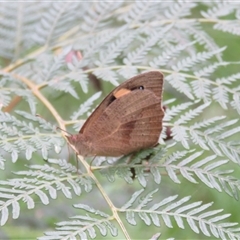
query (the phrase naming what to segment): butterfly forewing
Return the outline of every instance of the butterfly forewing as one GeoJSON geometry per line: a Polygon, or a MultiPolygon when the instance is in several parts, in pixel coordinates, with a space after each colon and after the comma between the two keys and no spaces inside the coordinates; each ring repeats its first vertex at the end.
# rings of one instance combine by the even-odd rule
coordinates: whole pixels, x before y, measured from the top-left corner
{"type": "Polygon", "coordinates": [[[129,79],[121,84],[117,87],[105,97],[105,98],[101,103],[90,116],[80,130],[79,133],[83,133],[88,130],[91,126],[93,124],[95,124],[96,120],[100,117],[103,111],[110,105],[113,100],[113,92],[115,92],[123,88],[131,90],[133,90],[137,88],[143,86],[145,90],[146,89],[151,91],[156,97],[162,98],[163,82],[163,75],[161,72],[157,71],[150,71],[152,72],[143,73],[129,79]]]}

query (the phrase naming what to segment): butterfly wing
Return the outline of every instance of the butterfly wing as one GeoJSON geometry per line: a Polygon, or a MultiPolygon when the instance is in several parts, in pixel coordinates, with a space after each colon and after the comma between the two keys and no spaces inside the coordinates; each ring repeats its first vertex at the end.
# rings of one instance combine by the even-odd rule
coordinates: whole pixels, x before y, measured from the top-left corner
{"type": "Polygon", "coordinates": [[[84,124],[80,130],[79,133],[85,134],[89,135],[89,131],[91,132],[92,125],[94,125],[98,119],[110,104],[114,102],[116,99],[112,93],[117,92],[121,89],[127,89],[131,91],[132,91],[139,88],[139,87],[143,87],[144,90],[148,90],[152,92],[152,94],[156,97],[161,99],[162,97],[163,81],[163,75],[161,72],[157,71],[150,71],[152,72],[143,73],[132,78],[128,80],[121,84],[106,96],[106,97],[90,116],[84,124]]]}
{"type": "Polygon", "coordinates": [[[155,146],[158,141],[159,136],[162,129],[162,119],[164,115],[164,112],[161,106],[161,97],[158,97],[149,90],[145,89],[142,90],[139,89],[133,90],[123,96],[116,99],[107,107],[105,109],[94,123],[89,126],[87,131],[84,135],[90,140],[93,149],[92,154],[99,156],[116,156],[125,155],[138,150],[155,146]]]}

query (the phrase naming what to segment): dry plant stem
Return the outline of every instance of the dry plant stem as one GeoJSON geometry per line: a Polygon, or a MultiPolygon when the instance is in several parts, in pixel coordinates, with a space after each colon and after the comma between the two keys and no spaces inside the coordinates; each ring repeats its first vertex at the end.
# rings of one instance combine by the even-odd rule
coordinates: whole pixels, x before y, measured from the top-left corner
{"type": "Polygon", "coordinates": [[[22,97],[18,96],[15,96],[9,104],[9,105],[2,110],[5,112],[11,112],[14,107],[21,101],[22,97]]]}
{"type": "Polygon", "coordinates": [[[16,68],[25,63],[31,59],[37,58],[35,57],[37,56],[44,52],[45,50],[46,52],[47,46],[44,46],[42,47],[28,55],[24,58],[23,59],[19,59],[19,60],[12,64],[11,64],[3,69],[3,71],[7,72],[11,72],[12,71],[16,68]]]}
{"type": "MultiPolygon", "coordinates": [[[[2,71],[9,73],[15,69],[16,68],[20,66],[25,63],[31,59],[35,58],[37,56],[43,52],[47,49],[47,46],[45,46],[35,51],[27,56],[26,58],[22,59],[20,59],[14,63],[4,68],[2,71]]],[[[8,106],[4,108],[4,111],[7,112],[11,112],[14,107],[22,100],[22,97],[18,96],[15,96],[8,106]]]]}
{"type": "Polygon", "coordinates": [[[111,209],[113,214],[114,219],[119,223],[120,227],[122,230],[126,238],[130,240],[131,239],[123,223],[118,214],[118,209],[114,206],[112,202],[108,196],[105,192],[101,185],[93,173],[90,165],[86,162],[82,156],[78,155],[78,157],[84,166],[87,170],[88,175],[93,179],[96,185],[103,196],[111,209]]]}
{"type": "Polygon", "coordinates": [[[64,130],[66,130],[65,127],[64,122],[61,117],[55,109],[51,104],[33,83],[28,79],[24,77],[20,76],[16,74],[12,74],[13,76],[14,77],[20,80],[28,86],[28,87],[37,98],[46,106],[55,118],[57,121],[59,126],[64,130]]]}

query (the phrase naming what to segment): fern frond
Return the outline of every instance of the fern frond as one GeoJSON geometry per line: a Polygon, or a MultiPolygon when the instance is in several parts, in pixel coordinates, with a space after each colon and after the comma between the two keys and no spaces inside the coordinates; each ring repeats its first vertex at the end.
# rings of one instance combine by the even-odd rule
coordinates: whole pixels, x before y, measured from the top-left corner
{"type": "Polygon", "coordinates": [[[71,217],[72,220],[57,223],[57,229],[54,231],[45,232],[45,236],[40,237],[39,239],[44,240],[69,238],[74,239],[80,238],[81,239],[86,239],[90,238],[93,239],[97,237],[96,229],[100,232],[102,236],[106,236],[108,232],[115,238],[118,234],[118,230],[115,225],[111,222],[113,219],[111,216],[101,211],[95,209],[84,204],[75,204],[74,207],[81,210],[87,213],[84,215],[80,215],[71,217]]]}
{"type": "Polygon", "coordinates": [[[190,15],[191,13],[191,9],[195,7],[196,5],[196,3],[192,2],[182,1],[180,2],[176,2],[170,5],[168,9],[164,11],[164,15],[169,19],[177,19],[181,17],[185,17],[190,15]]]}
{"type": "Polygon", "coordinates": [[[160,145],[156,147],[151,149],[145,149],[140,151],[135,154],[131,154],[120,158],[116,160],[114,164],[110,166],[107,164],[100,167],[102,174],[107,177],[107,179],[112,183],[115,179],[115,174],[119,177],[124,179],[128,183],[133,183],[133,178],[131,170],[133,167],[135,172],[136,178],[143,187],[147,187],[147,179],[146,170],[151,173],[155,182],[159,184],[161,180],[161,176],[158,169],[159,165],[159,161],[164,158],[166,152],[164,148],[163,149],[160,145]]]}
{"type": "Polygon", "coordinates": [[[217,78],[216,81],[218,84],[222,85],[226,84],[227,85],[232,85],[232,84],[240,79],[240,73],[236,73],[238,74],[232,74],[226,77],[221,78],[217,78]]]}
{"type": "Polygon", "coordinates": [[[169,46],[165,49],[163,49],[163,52],[155,58],[149,64],[152,68],[156,68],[160,66],[164,66],[169,65],[169,60],[170,62],[173,58],[178,57],[179,54],[185,49],[195,44],[197,42],[189,42],[191,43],[183,44],[179,44],[175,46],[176,45],[169,47],[169,46]]]}
{"type": "Polygon", "coordinates": [[[190,121],[201,114],[204,109],[209,106],[209,102],[205,104],[201,105],[193,110],[190,109],[190,110],[185,113],[180,115],[179,119],[175,121],[175,127],[174,125],[171,131],[172,131],[172,135],[175,140],[181,142],[184,147],[188,149],[189,147],[189,145],[187,141],[189,137],[187,131],[187,129],[183,126],[180,125],[184,123],[190,121]]]}
{"type": "Polygon", "coordinates": [[[192,93],[190,85],[187,82],[187,80],[185,76],[179,74],[174,72],[174,73],[171,74],[166,76],[165,79],[167,81],[175,88],[180,92],[185,94],[189,99],[194,100],[194,97],[192,93]]]}
{"type": "Polygon", "coordinates": [[[193,90],[194,95],[202,99],[205,103],[210,102],[212,92],[211,91],[211,85],[210,83],[205,81],[201,81],[200,79],[196,80],[191,81],[191,85],[193,90]]]}
{"type": "MultiPolygon", "coordinates": [[[[193,108],[194,103],[190,102],[185,102],[187,103],[182,103],[175,105],[171,107],[168,107],[165,112],[164,120],[166,121],[170,121],[174,119],[173,118],[181,114],[190,107],[192,106],[193,108]]],[[[171,102],[169,103],[174,103],[176,101],[175,99],[171,102]]]]}
{"type": "Polygon", "coordinates": [[[1,202],[0,206],[1,218],[0,222],[3,226],[9,217],[9,207],[12,207],[12,217],[15,219],[19,217],[20,211],[20,206],[19,208],[20,201],[26,202],[28,209],[31,209],[35,207],[35,203],[32,195],[38,196],[41,201],[45,205],[49,203],[49,198],[56,199],[58,191],[62,192],[66,198],[72,198],[72,190],[75,194],[80,195],[82,191],[80,185],[84,186],[85,190],[90,190],[91,181],[84,176],[78,175],[77,177],[71,173],[76,173],[76,168],[71,165],[64,160],[59,160],[49,159],[50,162],[59,165],[61,169],[54,168],[46,164],[44,165],[33,165],[29,167],[30,169],[26,171],[19,171],[15,173],[20,178],[15,178],[4,181],[0,181],[1,188],[0,194],[1,202]]]}
{"type": "Polygon", "coordinates": [[[194,139],[198,138],[199,135],[201,140],[203,140],[203,144],[207,144],[217,155],[221,156],[225,155],[226,156],[231,160],[236,163],[240,163],[240,152],[238,148],[235,145],[234,141],[227,141],[227,138],[232,138],[235,136],[234,135],[238,134],[240,130],[239,127],[235,127],[233,126],[239,122],[236,120],[231,120],[233,121],[224,122],[220,124],[217,126],[209,127],[204,131],[195,130],[193,127],[190,131],[191,137],[194,139]],[[229,126],[233,127],[229,130],[229,126]],[[219,135],[218,131],[222,133],[219,135]]]}
{"type": "Polygon", "coordinates": [[[123,61],[125,65],[132,65],[141,63],[146,55],[159,40],[163,36],[164,28],[161,32],[152,31],[149,37],[143,40],[145,41],[134,51],[129,52],[126,57],[123,61]]]}
{"type": "Polygon", "coordinates": [[[200,160],[200,158],[203,152],[194,152],[190,154],[186,151],[182,151],[177,154],[170,155],[166,158],[166,162],[162,165],[165,166],[169,176],[174,182],[179,184],[181,182],[178,176],[178,172],[185,178],[189,181],[193,183],[197,183],[197,182],[193,175],[195,175],[201,181],[209,187],[214,188],[220,192],[224,191],[231,196],[234,196],[238,201],[239,197],[238,191],[240,190],[239,180],[233,177],[227,176],[234,171],[232,170],[228,170],[220,171],[218,168],[228,163],[228,160],[220,160],[216,159],[216,155],[209,156],[200,160]],[[172,163],[177,160],[178,164],[172,163]],[[194,163],[195,160],[198,159],[198,161],[194,163]],[[192,164],[189,166],[190,162],[192,164]]]}
{"type": "Polygon", "coordinates": [[[17,4],[7,4],[1,3],[0,6],[1,17],[0,26],[0,45],[1,43],[0,53],[1,57],[4,57],[8,59],[17,59],[24,54],[24,52],[34,46],[34,43],[32,39],[33,34],[37,23],[40,21],[41,15],[48,7],[48,3],[43,4],[40,2],[32,2],[26,5],[26,4],[20,2],[17,4]]]}
{"type": "Polygon", "coordinates": [[[70,118],[71,120],[75,120],[81,116],[88,112],[93,104],[93,102],[97,100],[101,96],[101,92],[98,92],[96,93],[83,103],[80,106],[78,110],[74,112],[70,118]]]}
{"type": "Polygon", "coordinates": [[[17,94],[17,95],[22,97],[22,99],[26,101],[28,104],[31,112],[34,114],[36,113],[36,103],[37,105],[36,99],[30,91],[20,82],[10,74],[9,73],[1,72],[0,71],[1,76],[0,81],[0,92],[1,104],[0,102],[1,107],[9,106],[7,105],[10,103],[10,99],[11,99],[13,95],[17,94]]]}
{"type": "MultiPolygon", "coordinates": [[[[194,40],[201,45],[202,45],[209,51],[214,51],[218,49],[219,49],[219,47],[215,42],[213,38],[203,30],[199,23],[193,22],[193,24],[189,24],[188,26],[184,28],[184,31],[190,35],[189,37],[192,38],[192,36],[194,40]]],[[[217,60],[221,62],[222,60],[221,53],[218,53],[216,56],[217,60]]]]}
{"type": "Polygon", "coordinates": [[[89,6],[84,18],[85,20],[82,25],[81,28],[84,32],[91,32],[95,30],[96,28],[100,30],[101,29],[105,27],[106,28],[109,20],[111,22],[110,16],[112,15],[112,12],[122,6],[122,1],[117,1],[119,2],[92,2],[90,6],[89,6]]]}
{"type": "Polygon", "coordinates": [[[203,104],[199,106],[192,110],[193,109],[191,109],[185,113],[181,115],[179,119],[175,123],[180,125],[184,123],[188,122],[193,119],[200,115],[210,104],[211,103],[206,103],[204,104],[203,104]]]}
{"type": "Polygon", "coordinates": [[[191,110],[184,114],[181,114],[180,120],[176,120],[176,125],[172,129],[172,135],[175,140],[182,143],[183,146],[188,149],[189,147],[189,139],[191,139],[194,144],[200,145],[203,149],[207,150],[211,149],[219,156],[225,156],[235,163],[240,163],[240,153],[239,149],[235,146],[236,142],[231,140],[232,139],[238,134],[240,130],[238,126],[234,126],[239,122],[237,120],[225,121],[216,125],[216,122],[224,119],[224,117],[216,117],[203,121],[199,126],[197,122],[189,128],[181,125],[181,124],[192,119],[200,113],[209,104],[200,106],[193,110],[191,110]],[[227,141],[228,137],[230,140],[227,141]],[[182,123],[182,118],[184,120],[182,123]],[[219,131],[221,133],[219,136],[219,131]]]}
{"type": "MultiPolygon", "coordinates": [[[[196,80],[191,80],[191,84],[193,91],[197,98],[201,98],[202,99],[206,102],[213,100],[220,104],[220,105],[223,109],[227,109],[227,105],[231,102],[231,103],[235,109],[239,109],[239,102],[234,100],[234,99],[238,99],[240,96],[239,91],[239,87],[235,87],[236,85],[235,81],[236,82],[239,78],[239,74],[234,74],[226,78],[217,78],[216,80],[212,80],[204,78],[199,78],[196,80]]],[[[187,96],[188,92],[185,92],[182,90],[187,96]]],[[[180,84],[179,82],[179,85],[174,86],[177,88],[180,84]]],[[[184,79],[186,78],[184,77],[180,77],[184,79]]],[[[224,63],[223,63],[225,65],[229,65],[224,63]]],[[[180,90],[182,89],[181,87],[180,90]]]]}
{"type": "Polygon", "coordinates": [[[31,113],[34,114],[36,113],[36,107],[37,103],[36,100],[30,91],[26,89],[14,88],[1,88],[0,90],[0,94],[1,102],[2,106],[8,106],[8,105],[10,102],[11,96],[14,94],[16,94],[21,97],[28,103],[31,113]]]}
{"type": "Polygon", "coordinates": [[[220,2],[215,2],[212,7],[208,8],[208,10],[206,11],[201,11],[201,15],[206,18],[216,18],[228,15],[234,11],[235,7],[234,5],[230,5],[229,7],[229,2],[227,1],[218,1],[220,2]]]}
{"type": "Polygon", "coordinates": [[[205,67],[204,67],[201,69],[194,72],[194,75],[198,77],[207,77],[217,69],[222,66],[226,66],[230,64],[227,62],[215,62],[211,64],[205,67]]]}
{"type": "Polygon", "coordinates": [[[220,30],[224,32],[228,32],[232,34],[237,35],[238,35],[239,37],[240,33],[239,21],[228,21],[224,22],[221,22],[217,24],[214,25],[214,29],[220,30]]]}
{"type": "Polygon", "coordinates": [[[5,162],[6,160],[2,155],[1,153],[0,156],[0,169],[3,170],[4,170],[5,166],[5,162]]]}
{"type": "Polygon", "coordinates": [[[120,68],[117,72],[125,78],[123,79],[129,79],[129,78],[138,74],[138,69],[134,66],[125,66],[127,67],[120,68]]]}
{"type": "Polygon", "coordinates": [[[153,224],[158,227],[161,227],[160,221],[162,220],[166,227],[171,228],[173,227],[172,220],[174,219],[177,224],[178,228],[185,229],[184,222],[188,224],[192,231],[198,234],[201,232],[205,235],[211,237],[215,237],[224,239],[227,238],[234,239],[238,239],[239,235],[240,229],[235,227],[238,223],[222,222],[231,215],[229,214],[220,214],[222,211],[222,209],[218,210],[209,210],[212,204],[213,203],[203,204],[200,200],[199,202],[187,203],[190,199],[190,197],[185,197],[177,201],[177,195],[166,198],[161,201],[157,203],[153,204],[152,201],[154,199],[153,195],[156,194],[157,190],[155,190],[146,195],[142,196],[141,199],[137,199],[142,195],[142,191],[136,192],[132,197],[123,207],[118,210],[126,213],[126,219],[130,225],[136,225],[136,214],[147,225],[153,224]]]}
{"type": "Polygon", "coordinates": [[[174,71],[178,72],[181,71],[187,71],[191,68],[198,63],[204,62],[205,61],[211,58],[217,54],[222,52],[227,48],[225,47],[212,51],[208,52],[206,51],[204,52],[200,52],[196,54],[193,55],[195,56],[184,58],[186,59],[181,59],[176,65],[172,67],[174,71]]]}
{"type": "Polygon", "coordinates": [[[62,49],[61,53],[54,55],[47,53],[42,54],[34,61],[29,65],[24,65],[18,68],[17,71],[18,75],[25,75],[34,82],[36,83],[39,89],[49,87],[50,90],[60,91],[66,93],[70,93],[74,98],[78,99],[79,97],[75,90],[75,86],[73,83],[77,82],[81,87],[84,93],[88,93],[88,75],[83,71],[82,67],[85,67],[86,62],[82,60],[72,57],[71,62],[68,62],[67,58],[70,53],[74,54],[74,51],[71,46],[62,49]]]}
{"type": "Polygon", "coordinates": [[[108,65],[113,63],[117,58],[131,43],[136,35],[136,33],[133,33],[129,32],[128,34],[124,33],[120,35],[117,39],[110,44],[109,45],[107,49],[103,49],[103,50],[99,52],[99,60],[96,60],[95,63],[99,67],[108,65]]]}
{"type": "Polygon", "coordinates": [[[5,151],[10,153],[12,157],[12,161],[15,162],[18,158],[19,154],[24,151],[27,159],[31,159],[32,153],[37,151],[41,151],[43,159],[47,159],[48,155],[48,150],[52,149],[52,148],[56,149],[55,145],[56,146],[62,146],[63,142],[61,138],[60,138],[55,135],[55,139],[50,133],[57,130],[51,125],[41,118],[22,111],[17,111],[18,114],[28,120],[30,122],[20,121],[16,117],[4,112],[0,112],[0,118],[4,121],[0,126],[1,137],[0,144],[1,148],[5,151]],[[39,124],[40,130],[38,127],[34,127],[34,122],[39,124]],[[48,133],[39,133],[44,130],[48,133]]]}
{"type": "Polygon", "coordinates": [[[225,89],[220,86],[215,88],[212,91],[213,95],[213,99],[220,104],[223,109],[227,109],[227,104],[229,101],[228,97],[228,93],[225,89]]]}
{"type": "Polygon", "coordinates": [[[85,37],[81,44],[80,44],[76,41],[74,45],[75,49],[79,49],[83,52],[83,56],[85,60],[90,61],[95,60],[95,57],[98,56],[99,49],[105,49],[107,44],[115,39],[125,32],[127,35],[127,31],[126,26],[125,26],[114,29],[108,29],[108,28],[94,34],[93,37],[91,34],[89,37],[85,37]]]}
{"type": "Polygon", "coordinates": [[[153,19],[153,16],[156,16],[161,10],[161,8],[159,4],[155,2],[147,2],[135,1],[137,2],[132,2],[126,7],[125,8],[123,12],[118,16],[118,20],[124,21],[127,23],[131,23],[136,24],[141,21],[147,21],[153,19]]]}
{"type": "Polygon", "coordinates": [[[231,104],[232,107],[237,110],[237,111],[240,116],[240,94],[236,93],[234,93],[233,98],[233,99],[230,104],[231,104]]]}
{"type": "Polygon", "coordinates": [[[116,72],[109,69],[103,68],[105,69],[100,69],[100,68],[96,70],[94,70],[93,74],[99,78],[109,82],[116,86],[118,85],[117,76],[116,72]]]}
{"type": "Polygon", "coordinates": [[[51,2],[47,9],[45,9],[37,26],[34,33],[35,33],[32,37],[34,41],[38,43],[38,44],[42,44],[51,45],[57,41],[60,36],[61,36],[76,24],[76,16],[77,18],[76,12],[78,12],[78,14],[84,14],[84,6],[87,7],[86,5],[77,3],[70,4],[69,2],[60,2],[62,3],[58,4],[55,2],[51,2]]]}

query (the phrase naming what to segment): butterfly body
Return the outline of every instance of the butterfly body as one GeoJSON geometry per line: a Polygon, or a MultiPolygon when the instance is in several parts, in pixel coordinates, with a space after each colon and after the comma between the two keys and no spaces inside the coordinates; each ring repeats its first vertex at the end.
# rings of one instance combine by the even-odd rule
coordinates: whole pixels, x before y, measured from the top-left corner
{"type": "Polygon", "coordinates": [[[85,156],[119,156],[124,155],[138,151],[142,149],[153,147],[157,144],[162,128],[162,121],[164,114],[161,104],[162,100],[163,76],[160,72],[154,71],[138,75],[121,84],[110,93],[95,110],[85,123],[78,134],[67,137],[71,145],[74,145],[79,154],[85,156]]]}

